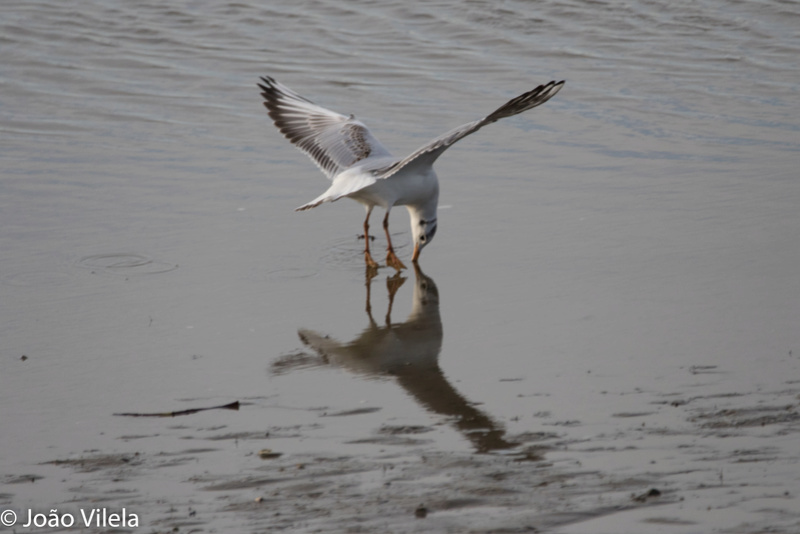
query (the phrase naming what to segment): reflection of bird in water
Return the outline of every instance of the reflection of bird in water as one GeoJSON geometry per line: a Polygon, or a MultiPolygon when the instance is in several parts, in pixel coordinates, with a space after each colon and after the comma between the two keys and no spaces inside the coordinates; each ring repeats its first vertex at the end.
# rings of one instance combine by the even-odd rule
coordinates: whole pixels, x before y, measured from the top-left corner
{"type": "Polygon", "coordinates": [[[460,126],[434,139],[403,159],[395,158],[375,137],[364,124],[352,115],[345,116],[316,105],[273,79],[265,76],[259,85],[269,114],[280,131],[294,144],[311,157],[333,183],[320,197],[296,209],[304,210],[345,197],[352,198],[365,206],[367,213],[364,223],[365,247],[364,256],[368,267],[374,270],[379,266],[371,257],[369,247],[369,218],[374,207],[379,206],[387,210],[382,224],[388,241],[386,264],[399,270],[405,267],[394,253],[388,227],[390,209],[396,205],[405,205],[409,211],[414,249],[411,261],[416,263],[422,250],[433,238],[437,228],[437,211],[439,191],[438,180],[432,166],[439,156],[449,147],[461,139],[485,126],[501,119],[521,113],[544,103],[556,94],[565,83],[552,81],[514,98],[484,118],[460,126]]]}
{"type": "Polygon", "coordinates": [[[302,341],[317,352],[325,363],[343,367],[354,372],[372,375],[393,375],[402,387],[427,409],[453,419],[455,427],[471,441],[480,453],[517,446],[503,439],[504,430],[486,414],[476,408],[450,384],[437,363],[442,344],[443,332],[439,308],[439,296],[436,284],[415,265],[415,280],[412,311],[404,323],[391,323],[392,306],[395,294],[405,280],[397,275],[387,279],[389,304],[384,326],[379,325],[373,318],[370,301],[371,276],[366,278],[367,296],[366,310],[370,325],[355,339],[348,343],[341,343],[330,337],[305,329],[298,332],[302,341]]]}

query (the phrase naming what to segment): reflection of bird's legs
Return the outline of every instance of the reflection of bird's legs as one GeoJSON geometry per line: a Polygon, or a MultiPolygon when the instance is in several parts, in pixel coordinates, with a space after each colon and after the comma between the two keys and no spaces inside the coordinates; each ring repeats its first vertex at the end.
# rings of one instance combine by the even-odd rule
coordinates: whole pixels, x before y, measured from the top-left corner
{"type": "Polygon", "coordinates": [[[395,295],[399,288],[402,286],[406,279],[399,272],[391,277],[387,277],[386,281],[389,300],[386,318],[386,326],[391,327],[391,314],[395,295]]]}
{"type": "Polygon", "coordinates": [[[374,275],[371,277],[368,271],[365,282],[366,290],[366,303],[365,310],[368,316],[371,326],[373,327],[377,326],[374,320],[372,315],[371,300],[371,282],[374,275]]]}
{"type": "Polygon", "coordinates": [[[364,254],[368,276],[377,274],[377,270],[379,266],[377,262],[371,257],[369,245],[370,238],[369,233],[369,220],[373,207],[373,206],[367,207],[367,212],[364,224],[364,233],[365,247],[364,254]]]}
{"type": "Polygon", "coordinates": [[[396,256],[391,242],[391,238],[389,232],[389,211],[387,208],[386,214],[383,221],[383,225],[385,232],[388,244],[386,261],[389,266],[393,267],[398,271],[406,268],[404,264],[396,256]]]}

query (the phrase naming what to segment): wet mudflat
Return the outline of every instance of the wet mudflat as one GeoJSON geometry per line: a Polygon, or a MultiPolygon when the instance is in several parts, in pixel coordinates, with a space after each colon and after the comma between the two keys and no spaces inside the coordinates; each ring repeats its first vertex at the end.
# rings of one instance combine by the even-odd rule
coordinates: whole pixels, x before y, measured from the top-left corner
{"type": "MultiPolygon", "coordinates": [[[[800,262],[798,200],[797,10],[784,3],[682,5],[644,2],[599,6],[565,2],[356,6],[339,2],[131,4],[90,0],[4,4],[0,104],[0,423],[0,508],[18,514],[103,510],[138,514],[137,532],[315,532],[794,533],[800,530],[798,415],[800,404],[800,262]],[[442,189],[438,233],[415,269],[364,276],[361,207],[345,200],[300,214],[291,211],[319,195],[328,184],[310,160],[288,144],[269,122],[255,84],[260,75],[271,75],[319,104],[360,117],[398,157],[547,80],[567,79],[566,87],[548,104],[464,139],[436,163],[442,189]]],[[[391,212],[392,238],[402,260],[411,256],[407,215],[401,208],[391,212]]],[[[126,530],[94,524],[86,531],[126,530]]],[[[372,250],[386,246],[379,233],[372,250]]]]}
{"type": "MultiPolygon", "coordinates": [[[[170,410],[112,415],[99,410],[103,430],[84,440],[85,450],[69,450],[69,444],[5,478],[6,499],[21,503],[46,499],[61,511],[77,514],[86,507],[138,513],[140,524],[155,532],[180,531],[405,532],[641,532],[668,528],[672,532],[792,532],[800,520],[793,475],[798,459],[800,381],[796,380],[797,358],[788,353],[770,361],[771,372],[788,377],[770,386],[755,384],[748,390],[734,373],[721,365],[669,365],[660,371],[671,376],[640,375],[633,383],[588,364],[578,372],[553,372],[542,381],[528,376],[452,379],[459,374],[442,367],[440,355],[447,338],[442,310],[446,299],[433,279],[418,268],[412,275],[377,277],[359,288],[366,300],[351,303],[367,327],[350,339],[299,327],[296,348],[278,357],[261,359],[265,369],[256,379],[269,394],[243,396],[240,401],[216,405],[218,396],[177,399],[170,410]],[[499,402],[483,390],[487,384],[504,392],[499,402]],[[563,398],[581,397],[581,403],[563,407],[563,398]],[[315,384],[316,390],[297,389],[296,381],[315,384]]],[[[241,385],[249,382],[236,372],[233,379],[241,385]]]]}
{"type": "MultiPolygon", "coordinates": [[[[437,426],[380,424],[367,436],[344,441],[332,452],[294,452],[295,445],[335,427],[329,418],[364,417],[368,410],[332,414],[320,408],[309,410],[307,423],[288,426],[268,426],[259,431],[232,431],[229,425],[207,428],[175,419],[157,435],[118,436],[129,452],[87,451],[35,467],[58,481],[22,477],[7,484],[22,495],[35,495],[40,485],[61,486],[61,511],[83,506],[136,510],[152,532],[225,530],[316,532],[656,532],[663,527],[672,532],[792,532],[800,519],[796,490],[786,475],[798,461],[796,442],[800,420],[797,403],[800,387],[788,384],[780,391],[755,391],[718,395],[665,394],[651,391],[606,392],[607,398],[626,397],[641,410],[612,414],[601,435],[581,436],[579,421],[549,421],[538,431],[504,436],[514,447],[501,454],[447,451],[435,446],[437,426]]],[[[241,410],[254,410],[267,400],[255,399],[241,410]]],[[[472,430],[485,437],[490,430],[472,430]]]]}

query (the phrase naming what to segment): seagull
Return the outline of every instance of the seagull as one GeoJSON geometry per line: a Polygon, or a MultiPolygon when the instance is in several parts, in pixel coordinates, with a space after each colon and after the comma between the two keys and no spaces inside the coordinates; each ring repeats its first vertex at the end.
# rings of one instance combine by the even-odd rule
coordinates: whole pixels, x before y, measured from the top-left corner
{"type": "Polygon", "coordinates": [[[366,207],[366,216],[363,227],[365,244],[364,257],[368,268],[376,270],[380,265],[371,257],[369,245],[369,218],[376,205],[386,210],[382,225],[388,242],[386,264],[399,271],[406,267],[395,253],[389,232],[389,214],[393,206],[405,206],[409,212],[413,245],[412,263],[417,264],[422,249],[430,243],[436,233],[439,184],[432,165],[445,150],[461,139],[494,122],[527,111],[548,101],[564,86],[564,81],[550,81],[512,99],[484,118],[464,124],[432,140],[401,160],[392,156],[365,125],[353,115],[346,116],[319,106],[268,76],[264,76],[258,85],[269,115],[278,129],[287,139],[310,157],[331,181],[331,185],[321,196],[295,209],[300,212],[347,196],[366,207]]]}

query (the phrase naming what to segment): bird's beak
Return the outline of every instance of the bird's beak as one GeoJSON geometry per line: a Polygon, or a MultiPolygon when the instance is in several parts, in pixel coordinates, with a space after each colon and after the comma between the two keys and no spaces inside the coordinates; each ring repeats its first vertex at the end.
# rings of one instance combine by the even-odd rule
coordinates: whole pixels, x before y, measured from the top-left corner
{"type": "Polygon", "coordinates": [[[412,257],[412,262],[416,263],[420,255],[420,251],[421,251],[419,244],[415,244],[415,245],[412,257]]]}

